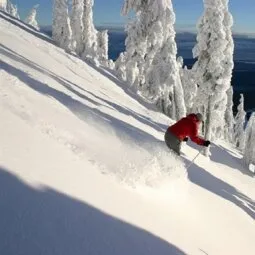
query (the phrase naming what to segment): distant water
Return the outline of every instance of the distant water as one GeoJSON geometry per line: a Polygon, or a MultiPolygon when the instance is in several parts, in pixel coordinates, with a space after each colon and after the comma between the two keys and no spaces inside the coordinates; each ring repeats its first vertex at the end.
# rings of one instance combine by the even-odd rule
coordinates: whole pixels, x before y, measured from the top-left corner
{"type": "MultiPolygon", "coordinates": [[[[235,36],[234,39],[235,45],[234,58],[235,64],[233,73],[232,84],[234,88],[234,111],[236,111],[236,107],[238,104],[240,96],[240,92],[244,94],[245,102],[245,109],[247,112],[250,111],[255,110],[255,39],[251,39],[239,36],[235,36]]],[[[192,55],[192,49],[196,42],[196,35],[189,33],[181,33],[176,35],[176,40],[178,48],[178,56],[182,56],[184,59],[184,64],[191,68],[194,62],[192,55]]],[[[123,30],[118,29],[114,30],[110,29],[108,30],[109,38],[109,58],[115,60],[118,58],[119,54],[125,50],[125,41],[126,35],[123,30]]],[[[51,29],[49,28],[44,30],[47,34],[51,36],[51,29]]]]}
{"type": "MultiPolygon", "coordinates": [[[[235,46],[234,57],[235,61],[240,61],[250,63],[255,63],[255,38],[251,39],[238,36],[234,37],[235,46]]],[[[192,49],[196,42],[196,35],[189,33],[180,33],[176,35],[176,39],[178,48],[178,55],[183,57],[185,59],[193,59],[192,53],[192,49]]],[[[109,55],[114,61],[118,57],[119,53],[125,51],[125,42],[126,34],[122,31],[109,31],[109,39],[110,43],[109,48],[109,55]]]]}

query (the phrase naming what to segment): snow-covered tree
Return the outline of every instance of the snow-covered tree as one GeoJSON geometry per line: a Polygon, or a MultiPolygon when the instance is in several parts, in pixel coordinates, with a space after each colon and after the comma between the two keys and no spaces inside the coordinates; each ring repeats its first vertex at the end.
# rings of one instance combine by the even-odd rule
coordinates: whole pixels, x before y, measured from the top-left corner
{"type": "Polygon", "coordinates": [[[155,57],[149,70],[149,72],[146,76],[146,84],[149,84],[148,90],[158,96],[160,106],[161,110],[172,118],[178,120],[186,115],[186,111],[184,99],[184,95],[180,77],[179,72],[179,68],[176,59],[176,55],[175,48],[172,44],[172,40],[170,37],[163,46],[158,52],[155,57]]]}
{"type": "Polygon", "coordinates": [[[0,10],[6,11],[7,7],[7,0],[0,0],[0,10]]]}
{"type": "Polygon", "coordinates": [[[172,6],[171,0],[162,0],[156,1],[148,0],[140,1],[126,0],[121,13],[126,16],[132,9],[135,13],[135,20],[127,25],[126,29],[127,33],[126,46],[126,79],[129,84],[140,91],[144,96],[154,100],[163,112],[168,113],[170,108],[171,116],[176,115],[177,119],[181,116],[185,115],[185,107],[178,66],[176,60],[177,47],[175,41],[175,34],[174,27],[175,17],[172,6]],[[172,106],[170,99],[172,92],[172,106]]]}
{"type": "MultiPolygon", "coordinates": [[[[148,70],[145,77],[145,86],[148,91],[152,91],[155,96],[159,98],[162,110],[172,118],[179,119],[186,115],[186,109],[184,99],[184,94],[179,71],[180,69],[176,59],[177,55],[177,46],[175,40],[175,28],[174,30],[175,16],[171,0],[166,1],[159,1],[160,5],[158,12],[158,24],[153,28],[157,30],[151,34],[158,37],[157,32],[161,30],[159,34],[159,42],[154,47],[156,53],[152,61],[146,61],[146,70],[148,70]],[[170,99],[172,93],[172,98],[170,99]]],[[[149,37],[148,43],[154,42],[154,37],[149,37]]]]}
{"type": "Polygon", "coordinates": [[[57,45],[67,50],[68,51],[72,50],[72,42],[71,44],[72,33],[70,24],[70,20],[68,10],[68,0],[54,0],[53,3],[53,14],[52,35],[53,39],[57,44],[57,45]]]}
{"type": "Polygon", "coordinates": [[[109,59],[107,65],[108,68],[112,70],[115,70],[115,64],[113,60],[111,59],[109,59]]]}
{"type": "Polygon", "coordinates": [[[18,10],[17,5],[11,4],[13,3],[9,0],[7,2],[7,9],[6,9],[9,14],[14,17],[18,19],[20,19],[18,12],[18,10]]]}
{"type": "Polygon", "coordinates": [[[38,3],[37,5],[35,5],[29,13],[30,14],[26,17],[25,22],[30,25],[34,27],[34,28],[38,30],[40,29],[38,23],[36,19],[37,12],[37,8],[39,7],[38,3]]]}
{"type": "Polygon", "coordinates": [[[74,47],[75,52],[80,56],[82,54],[83,48],[83,6],[83,0],[72,0],[72,10],[70,20],[72,32],[72,39],[74,47]]]}
{"type": "Polygon", "coordinates": [[[185,65],[183,69],[183,59],[182,57],[178,57],[177,61],[179,65],[179,71],[183,89],[184,95],[184,100],[187,112],[188,113],[192,113],[193,111],[194,98],[195,98],[197,91],[197,86],[196,81],[194,77],[194,74],[192,69],[188,69],[185,65]]]}
{"type": "Polygon", "coordinates": [[[83,46],[82,55],[81,55],[83,59],[92,60],[92,62],[96,63],[98,58],[97,53],[98,44],[97,41],[97,31],[94,26],[93,19],[93,11],[92,9],[94,4],[94,0],[84,0],[83,15],[83,46]]]}
{"type": "Polygon", "coordinates": [[[241,94],[240,103],[237,109],[238,111],[235,118],[234,135],[236,146],[242,151],[243,151],[245,144],[245,132],[244,128],[246,119],[246,113],[244,110],[244,99],[243,94],[241,94]]]}
{"type": "Polygon", "coordinates": [[[227,93],[225,93],[222,97],[221,101],[219,101],[215,104],[213,112],[213,116],[212,129],[212,134],[211,139],[224,139],[225,130],[226,125],[225,121],[226,121],[225,117],[227,101],[228,100],[227,93]]]}
{"type": "Polygon", "coordinates": [[[100,32],[96,30],[93,21],[93,10],[94,0],[72,0],[72,12],[71,16],[72,38],[73,43],[76,53],[84,59],[92,61],[95,65],[100,63],[109,67],[113,68],[114,64],[112,61],[111,64],[108,60],[108,31],[102,31],[100,32]]]}
{"type": "Polygon", "coordinates": [[[102,65],[107,65],[108,61],[108,43],[109,41],[108,32],[109,31],[105,30],[97,33],[97,42],[98,48],[97,52],[100,63],[104,64],[102,65]]]}
{"type": "Polygon", "coordinates": [[[137,62],[130,59],[131,60],[126,60],[126,80],[129,85],[136,84],[136,88],[137,87],[138,81],[139,71],[138,64],[137,62]]]}
{"type": "Polygon", "coordinates": [[[224,51],[224,60],[222,61],[222,65],[224,72],[223,79],[224,77],[224,83],[225,83],[224,87],[229,87],[225,95],[225,101],[228,102],[223,104],[222,103],[223,99],[220,103],[217,103],[222,105],[222,111],[226,110],[225,111],[225,119],[222,121],[225,122],[225,129],[223,130],[221,125],[218,125],[218,128],[221,127],[222,133],[225,139],[230,140],[228,141],[233,142],[233,127],[234,123],[233,110],[233,89],[231,85],[232,74],[234,65],[233,55],[234,51],[234,43],[232,34],[233,18],[228,9],[228,6],[229,0],[222,0],[223,4],[224,11],[224,15],[223,26],[226,34],[226,38],[227,44],[224,51]],[[228,137],[226,136],[228,133],[228,137]]]}
{"type": "Polygon", "coordinates": [[[232,86],[228,89],[227,94],[227,103],[225,115],[225,121],[224,136],[225,140],[226,140],[232,143],[234,142],[234,126],[235,122],[233,112],[233,88],[232,86]]]}
{"type": "Polygon", "coordinates": [[[225,39],[227,43],[227,44],[224,50],[224,58],[222,64],[224,71],[224,77],[223,75],[224,80],[227,85],[225,86],[229,86],[229,84],[231,84],[232,75],[234,66],[233,53],[234,55],[234,43],[232,34],[233,18],[229,11],[228,6],[229,0],[222,0],[223,4],[224,17],[223,21],[223,25],[226,35],[225,39]]]}
{"type": "MultiPolygon", "coordinates": [[[[228,0],[204,0],[204,4],[205,10],[203,15],[198,24],[198,28],[197,43],[193,50],[193,56],[198,59],[194,66],[194,70],[196,71],[196,77],[199,88],[195,102],[196,102],[196,107],[202,109],[205,113],[205,139],[208,140],[212,139],[217,131],[215,127],[224,126],[224,115],[227,107],[222,102],[227,102],[226,92],[231,85],[230,83],[233,64],[233,49],[231,29],[233,22],[232,17],[228,10],[228,0]]],[[[206,150],[204,154],[208,154],[208,150],[206,150]]]]}
{"type": "Polygon", "coordinates": [[[244,159],[243,157],[246,166],[250,166],[248,165],[253,164],[255,165],[255,145],[254,147],[255,141],[255,113],[253,113],[250,118],[248,124],[246,128],[246,132],[245,133],[246,139],[244,151],[244,159]]]}
{"type": "Polygon", "coordinates": [[[161,1],[155,1],[147,0],[141,1],[125,0],[124,5],[122,9],[122,15],[126,15],[133,10],[135,13],[135,19],[126,26],[127,36],[125,43],[126,47],[126,62],[127,81],[130,86],[134,86],[136,90],[145,83],[144,72],[145,74],[145,61],[150,62],[152,61],[156,51],[155,49],[156,45],[161,43],[163,35],[162,26],[160,27],[159,21],[160,9],[160,5],[161,1]]]}
{"type": "Polygon", "coordinates": [[[121,52],[119,56],[115,62],[115,69],[116,75],[120,80],[125,81],[126,81],[126,58],[125,53],[121,52]]]}

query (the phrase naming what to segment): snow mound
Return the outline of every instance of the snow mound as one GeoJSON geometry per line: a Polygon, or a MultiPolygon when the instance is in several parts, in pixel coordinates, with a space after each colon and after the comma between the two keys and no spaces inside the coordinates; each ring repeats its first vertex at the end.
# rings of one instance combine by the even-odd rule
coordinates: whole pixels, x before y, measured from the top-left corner
{"type": "MultiPolygon", "coordinates": [[[[134,188],[143,187],[147,187],[154,188],[158,189],[165,185],[171,185],[172,182],[179,179],[186,178],[186,169],[184,164],[181,158],[168,150],[163,142],[160,142],[152,144],[150,143],[145,143],[141,144],[135,143],[129,144],[125,146],[124,145],[118,148],[121,156],[112,161],[112,159],[108,161],[115,164],[111,165],[106,165],[105,171],[113,175],[121,182],[130,186],[134,188]]],[[[114,157],[114,154],[111,155],[114,157]]]]}

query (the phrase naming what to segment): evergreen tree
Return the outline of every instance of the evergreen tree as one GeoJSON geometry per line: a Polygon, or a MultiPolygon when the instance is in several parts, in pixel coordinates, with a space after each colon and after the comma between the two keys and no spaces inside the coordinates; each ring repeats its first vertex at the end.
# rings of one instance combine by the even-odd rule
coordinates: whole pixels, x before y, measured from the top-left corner
{"type": "Polygon", "coordinates": [[[246,119],[246,113],[244,110],[244,99],[243,94],[241,94],[240,103],[237,108],[238,110],[237,114],[235,118],[234,135],[236,146],[242,151],[243,151],[245,144],[245,134],[244,127],[246,119]]]}
{"type": "MultiPolygon", "coordinates": [[[[184,99],[184,94],[179,71],[180,69],[176,59],[177,57],[177,46],[175,40],[175,28],[174,30],[175,16],[171,0],[167,1],[159,1],[160,10],[158,14],[158,26],[163,30],[158,34],[163,37],[159,39],[159,43],[154,45],[155,52],[152,62],[146,60],[147,64],[146,70],[148,70],[145,79],[147,89],[158,97],[160,107],[162,111],[174,119],[180,119],[186,115],[186,109],[184,99]]],[[[153,37],[147,42],[154,41],[153,37]]],[[[158,29],[156,25],[154,29],[158,29]]]]}
{"type": "Polygon", "coordinates": [[[79,56],[82,54],[83,48],[83,4],[83,0],[72,0],[72,10],[70,20],[71,27],[72,33],[72,38],[73,46],[75,51],[79,56]]]}
{"type": "MultiPolygon", "coordinates": [[[[219,127],[225,126],[224,119],[226,108],[227,99],[226,92],[231,85],[230,83],[233,64],[233,45],[231,42],[232,36],[231,32],[232,22],[232,17],[227,8],[228,0],[204,0],[204,4],[205,10],[203,15],[198,24],[198,28],[197,43],[193,50],[193,56],[198,59],[194,66],[194,69],[196,73],[196,79],[199,87],[195,102],[196,102],[196,108],[205,113],[205,139],[210,140],[215,136],[219,129],[219,127]]],[[[208,155],[208,149],[204,153],[208,155]]]]}
{"type": "Polygon", "coordinates": [[[183,69],[183,59],[182,57],[178,57],[177,61],[179,66],[179,71],[182,85],[184,94],[184,100],[186,108],[187,113],[192,113],[193,111],[194,98],[195,98],[197,91],[197,86],[195,78],[194,79],[194,74],[192,69],[188,69],[185,65],[183,69]]]}
{"type": "Polygon", "coordinates": [[[36,19],[37,11],[37,7],[38,9],[39,5],[35,5],[29,13],[29,14],[25,20],[25,22],[33,27],[38,30],[40,29],[38,23],[36,19]]]}
{"type": "Polygon", "coordinates": [[[104,65],[108,65],[108,44],[109,42],[108,31],[106,30],[102,31],[97,33],[97,38],[98,52],[97,52],[100,63],[104,65]]]}
{"type": "Polygon", "coordinates": [[[18,19],[20,19],[18,12],[18,10],[17,5],[11,4],[13,3],[9,0],[7,0],[7,9],[6,9],[9,14],[14,17],[18,19]]]}
{"type": "Polygon", "coordinates": [[[126,60],[125,53],[120,53],[119,57],[118,58],[115,62],[115,67],[116,75],[120,80],[125,81],[126,81],[126,60]]]}
{"type": "Polygon", "coordinates": [[[150,0],[138,1],[126,0],[121,13],[126,16],[132,10],[135,12],[136,18],[133,22],[129,23],[126,29],[127,33],[126,46],[126,74],[127,82],[136,89],[140,91],[142,95],[156,102],[158,106],[162,111],[175,118],[179,118],[185,115],[185,107],[181,82],[179,74],[179,69],[176,60],[177,49],[175,41],[175,34],[174,27],[175,17],[172,6],[171,0],[164,0],[154,1],[150,0]]]}
{"type": "Polygon", "coordinates": [[[162,46],[165,39],[164,30],[165,23],[166,9],[169,9],[169,0],[157,0],[159,1],[145,0],[141,1],[125,0],[124,5],[122,9],[122,15],[127,15],[132,9],[135,13],[135,19],[127,25],[126,29],[127,33],[127,37],[125,42],[126,46],[127,76],[127,80],[129,77],[128,73],[133,74],[137,74],[137,76],[132,78],[131,81],[128,81],[130,85],[138,89],[142,88],[145,83],[145,73],[152,62],[156,53],[162,46]]]}
{"type": "Polygon", "coordinates": [[[137,90],[139,87],[139,83],[144,83],[143,75],[144,73],[144,60],[147,49],[147,39],[149,27],[149,23],[151,25],[153,20],[152,17],[152,12],[150,9],[151,1],[149,0],[141,1],[125,0],[124,5],[122,9],[122,15],[126,16],[132,9],[135,13],[135,19],[126,26],[127,37],[125,42],[126,48],[126,74],[127,82],[130,86],[134,86],[137,90]]]}
{"type": "Polygon", "coordinates": [[[245,165],[249,167],[250,163],[251,164],[255,165],[255,145],[254,147],[255,141],[255,113],[253,113],[250,118],[246,129],[245,136],[246,134],[246,139],[244,151],[244,161],[245,165]]]}
{"type": "MultiPolygon", "coordinates": [[[[224,50],[224,58],[222,61],[222,65],[223,71],[221,79],[223,80],[223,88],[227,88],[227,87],[231,88],[232,73],[234,65],[233,57],[234,49],[234,45],[232,33],[233,19],[232,15],[229,13],[228,6],[229,0],[222,0],[224,17],[223,22],[223,27],[225,31],[225,39],[227,44],[224,50]]],[[[223,113],[229,111],[227,107],[234,103],[227,101],[230,99],[228,93],[228,89],[227,92],[222,94],[222,100],[220,100],[216,103],[214,112],[219,114],[213,118],[219,120],[213,122],[213,129],[215,130],[213,133],[214,136],[216,136],[224,138],[227,130],[223,129],[229,125],[225,123],[226,119],[226,114],[224,119],[223,113]]],[[[231,114],[232,110],[227,113],[231,114]]]]}
{"type": "Polygon", "coordinates": [[[7,0],[0,0],[0,10],[6,11],[7,9],[7,0]]]}
{"type": "Polygon", "coordinates": [[[53,39],[57,44],[57,45],[64,49],[68,51],[72,51],[72,42],[71,44],[72,33],[70,24],[70,20],[68,10],[68,0],[54,0],[53,3],[53,14],[52,35],[53,39]]]}
{"type": "Polygon", "coordinates": [[[225,140],[226,140],[231,143],[235,142],[234,141],[234,126],[235,122],[233,112],[233,88],[232,86],[228,89],[227,94],[227,105],[225,115],[225,121],[224,136],[225,140]]]}
{"type": "Polygon", "coordinates": [[[83,59],[91,60],[93,63],[97,63],[98,56],[97,55],[97,50],[98,46],[97,39],[97,31],[94,26],[93,19],[93,11],[92,9],[94,4],[94,0],[84,0],[83,5],[83,46],[82,55],[81,55],[83,59]]]}

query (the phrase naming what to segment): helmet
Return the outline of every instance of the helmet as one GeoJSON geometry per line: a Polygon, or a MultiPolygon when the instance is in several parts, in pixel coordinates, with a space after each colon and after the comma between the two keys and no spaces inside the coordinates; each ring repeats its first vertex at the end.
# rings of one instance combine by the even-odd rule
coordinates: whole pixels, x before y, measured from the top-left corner
{"type": "Polygon", "coordinates": [[[204,119],[203,120],[203,115],[201,113],[197,113],[196,116],[199,121],[203,121],[204,119]]]}

